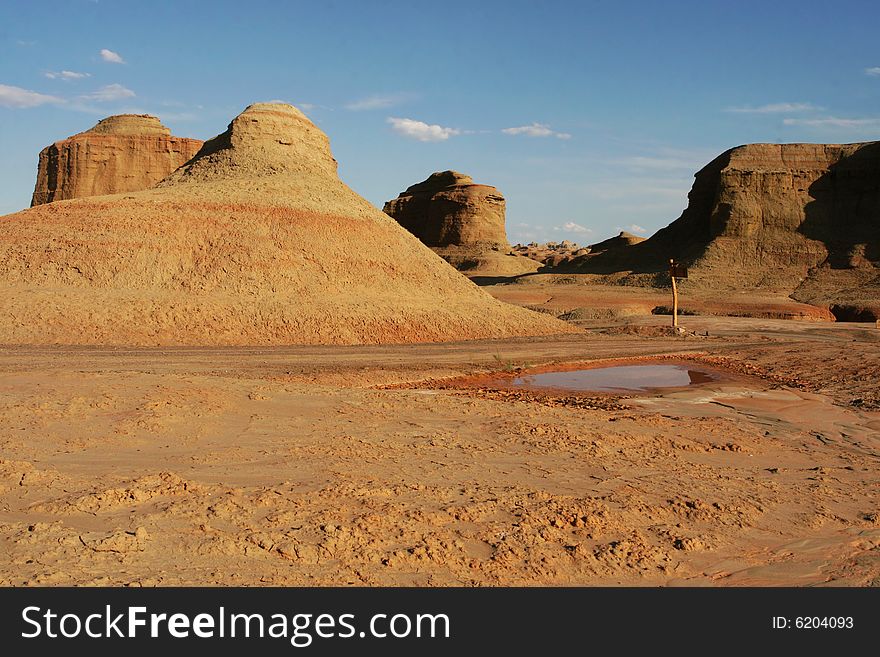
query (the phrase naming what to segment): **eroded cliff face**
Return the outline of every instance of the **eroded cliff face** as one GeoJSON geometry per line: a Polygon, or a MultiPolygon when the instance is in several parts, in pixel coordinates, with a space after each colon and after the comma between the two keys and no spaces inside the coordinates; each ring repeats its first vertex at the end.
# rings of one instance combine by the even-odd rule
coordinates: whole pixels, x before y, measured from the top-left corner
{"type": "Polygon", "coordinates": [[[508,248],[505,226],[505,199],[496,188],[486,185],[475,184],[470,176],[453,171],[445,171],[431,174],[425,181],[411,186],[397,197],[385,204],[384,210],[429,247],[466,246],[499,246],[508,248]]]}
{"type": "Polygon", "coordinates": [[[709,239],[705,251],[694,260],[695,267],[737,285],[777,288],[792,291],[807,279],[821,274],[822,269],[874,269],[880,262],[877,246],[880,235],[880,148],[874,143],[839,145],[803,144],[759,144],[741,147],[729,152],[727,162],[714,181],[707,179],[716,192],[706,227],[709,239]]]}
{"type": "Polygon", "coordinates": [[[91,129],[46,147],[39,155],[38,174],[31,205],[35,206],[53,201],[143,190],[150,188],[194,156],[202,146],[201,140],[176,137],[156,117],[147,115],[117,115],[104,119],[91,129]]]}
{"type": "Polygon", "coordinates": [[[470,176],[454,171],[435,172],[423,182],[411,186],[397,197],[385,204],[384,211],[409,231],[458,269],[471,273],[507,275],[535,271],[541,264],[513,253],[507,239],[505,225],[505,199],[495,187],[474,183],[470,176]]]}
{"type": "Polygon", "coordinates": [[[664,271],[671,257],[690,264],[691,277],[687,285],[717,290],[756,291],[793,296],[796,300],[827,307],[851,305],[880,310],[880,142],[849,144],[752,144],[730,149],[698,172],[683,215],[649,239],[624,250],[586,259],[581,268],[601,272],[627,270],[644,273],[664,271]]]}

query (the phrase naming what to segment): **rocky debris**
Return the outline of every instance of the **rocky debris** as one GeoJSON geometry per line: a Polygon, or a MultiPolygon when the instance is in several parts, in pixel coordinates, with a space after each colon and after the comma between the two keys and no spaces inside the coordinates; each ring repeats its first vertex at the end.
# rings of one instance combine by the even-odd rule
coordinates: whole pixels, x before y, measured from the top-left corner
{"type": "Polygon", "coordinates": [[[206,142],[191,160],[149,190],[45,204],[0,219],[0,342],[24,344],[185,345],[412,343],[566,333],[577,330],[556,319],[497,301],[462,276],[407,231],[339,181],[327,136],[293,105],[255,103],[234,119],[225,132],[206,142]]]}
{"type": "Polygon", "coordinates": [[[146,542],[151,538],[145,528],[141,526],[132,531],[119,530],[105,534],[94,534],[80,536],[80,540],[84,546],[95,552],[110,552],[123,554],[133,552],[144,552],[146,542]]]}
{"type": "Polygon", "coordinates": [[[524,245],[518,244],[513,247],[513,251],[520,255],[542,263],[545,267],[552,268],[569,263],[573,259],[590,253],[590,248],[582,246],[568,240],[557,242],[538,243],[534,242],[524,245]]]}
{"type": "Polygon", "coordinates": [[[432,173],[425,181],[411,186],[384,206],[384,212],[458,269],[470,274],[491,275],[512,275],[537,271],[540,264],[513,253],[507,240],[505,225],[505,199],[495,187],[474,183],[470,176],[454,171],[432,173]]]}
{"type": "Polygon", "coordinates": [[[722,291],[752,290],[792,297],[797,301],[827,308],[841,319],[859,318],[867,322],[880,316],[880,142],[847,144],[750,144],[728,150],[697,172],[687,207],[679,218],[647,240],[626,248],[592,256],[577,263],[581,272],[629,271],[649,284],[665,283],[664,275],[670,257],[690,265],[690,278],[683,285],[722,291]]]}
{"type": "Polygon", "coordinates": [[[176,137],[155,116],[126,114],[105,118],[92,128],[44,148],[39,155],[37,179],[31,205],[34,206],[60,200],[144,190],[153,186],[170,173],[193,157],[203,144],[200,140],[176,137]]]}

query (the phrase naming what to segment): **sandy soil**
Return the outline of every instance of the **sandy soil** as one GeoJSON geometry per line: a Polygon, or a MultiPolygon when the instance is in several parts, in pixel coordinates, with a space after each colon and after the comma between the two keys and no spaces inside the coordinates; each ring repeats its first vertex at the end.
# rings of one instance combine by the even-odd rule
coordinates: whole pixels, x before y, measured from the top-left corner
{"type": "Polygon", "coordinates": [[[4,585],[316,585],[753,585],[880,585],[880,525],[877,478],[880,453],[880,330],[868,325],[689,316],[686,337],[671,337],[658,327],[669,318],[645,316],[624,323],[594,321],[582,335],[451,344],[357,347],[112,349],[7,347],[0,349],[0,581],[4,585]],[[654,355],[697,360],[730,373],[723,381],[659,394],[613,396],[537,395],[443,386],[452,378],[525,367],[654,355]]]}
{"type": "MultiPolygon", "coordinates": [[[[473,277],[486,291],[499,300],[573,320],[590,319],[614,319],[649,314],[656,308],[666,308],[666,315],[672,306],[671,289],[605,284],[599,283],[599,277],[590,275],[540,274],[512,277],[473,277]]],[[[734,316],[779,319],[792,319],[818,321],[834,321],[834,317],[827,307],[820,307],[798,302],[781,294],[746,292],[734,292],[718,295],[714,291],[696,288],[681,281],[680,314],[688,315],[734,316]]]]}

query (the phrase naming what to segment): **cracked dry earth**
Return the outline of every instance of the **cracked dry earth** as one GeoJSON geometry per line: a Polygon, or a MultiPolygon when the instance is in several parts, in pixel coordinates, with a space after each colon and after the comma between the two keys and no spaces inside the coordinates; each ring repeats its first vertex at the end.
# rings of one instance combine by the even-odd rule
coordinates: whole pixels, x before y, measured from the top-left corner
{"type": "Polygon", "coordinates": [[[716,318],[687,318],[703,338],[652,337],[596,326],[577,336],[398,347],[331,347],[170,349],[2,348],[0,359],[0,585],[14,585],[880,585],[880,524],[878,498],[880,420],[875,393],[880,364],[880,331],[864,326],[716,318]],[[443,387],[430,382],[498,369],[498,362],[544,364],[670,354],[728,369],[730,379],[698,387],[608,399],[606,404],[443,387]]]}

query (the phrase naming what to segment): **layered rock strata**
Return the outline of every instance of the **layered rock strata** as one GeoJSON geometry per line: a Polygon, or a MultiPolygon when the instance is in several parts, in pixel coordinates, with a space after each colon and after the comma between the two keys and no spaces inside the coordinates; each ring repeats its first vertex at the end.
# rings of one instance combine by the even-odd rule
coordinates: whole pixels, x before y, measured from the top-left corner
{"type": "Polygon", "coordinates": [[[39,155],[37,179],[31,205],[34,206],[55,201],[148,189],[193,157],[203,144],[200,140],[172,136],[169,129],[162,125],[157,117],[146,115],[116,115],[104,119],[90,129],[44,148],[39,155]]]}
{"type": "Polygon", "coordinates": [[[235,118],[225,132],[206,142],[194,158],[150,190],[46,204],[0,218],[0,343],[134,345],[254,345],[405,343],[566,333],[576,330],[555,319],[496,301],[442,260],[406,230],[339,181],[327,137],[295,107],[278,104],[256,104],[235,118]]]}
{"type": "Polygon", "coordinates": [[[670,257],[690,264],[689,285],[721,291],[750,291],[787,295],[799,301],[830,308],[839,318],[880,316],[880,142],[847,144],[752,144],[728,150],[697,172],[688,205],[680,217],[646,241],[604,255],[588,256],[580,267],[585,271],[664,272],[670,257]]]}
{"type": "Polygon", "coordinates": [[[471,274],[496,275],[509,275],[536,271],[540,264],[513,252],[507,240],[505,225],[505,199],[495,187],[474,183],[470,176],[454,171],[432,173],[424,182],[410,186],[396,198],[385,204],[383,211],[458,269],[471,274]]]}

